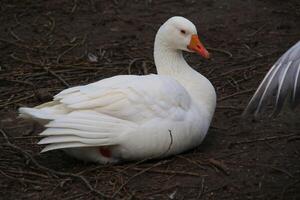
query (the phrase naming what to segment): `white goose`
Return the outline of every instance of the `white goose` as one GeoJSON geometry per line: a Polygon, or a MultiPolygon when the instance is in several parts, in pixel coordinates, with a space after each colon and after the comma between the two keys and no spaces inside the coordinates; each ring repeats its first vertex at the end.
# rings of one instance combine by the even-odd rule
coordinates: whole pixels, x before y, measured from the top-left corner
{"type": "Polygon", "coordinates": [[[261,83],[253,96],[244,112],[244,115],[251,114],[257,115],[268,101],[272,99],[274,93],[276,93],[275,111],[274,114],[278,114],[282,108],[286,99],[290,94],[290,107],[295,108],[300,102],[300,40],[286,52],[282,55],[268,72],[261,83]]]}
{"type": "Polygon", "coordinates": [[[172,17],[160,27],[156,35],[154,47],[154,57],[158,75],[154,74],[142,76],[126,75],[116,76],[83,86],[72,87],[61,92],[55,96],[53,101],[41,105],[34,108],[27,108],[23,107],[19,109],[22,117],[32,118],[45,123],[46,130],[41,133],[44,137],[38,144],[47,144],[42,152],[58,149],[63,149],[69,154],[81,160],[103,163],[113,163],[126,160],[136,160],[162,157],[176,154],[195,147],[201,143],[206,135],[216,106],[216,94],[213,86],[206,78],[191,68],[186,62],[181,51],[196,52],[206,58],[210,56],[199,40],[196,28],[193,23],[182,17],[172,17]]]}

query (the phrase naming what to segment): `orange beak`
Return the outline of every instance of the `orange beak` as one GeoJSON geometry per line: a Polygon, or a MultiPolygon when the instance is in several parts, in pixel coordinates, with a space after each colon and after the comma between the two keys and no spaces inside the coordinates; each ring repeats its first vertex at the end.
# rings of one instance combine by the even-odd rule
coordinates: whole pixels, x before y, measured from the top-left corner
{"type": "Polygon", "coordinates": [[[209,54],[208,52],[200,41],[198,35],[194,34],[191,38],[190,43],[187,47],[188,49],[197,53],[203,57],[207,59],[211,56],[209,54]]]}

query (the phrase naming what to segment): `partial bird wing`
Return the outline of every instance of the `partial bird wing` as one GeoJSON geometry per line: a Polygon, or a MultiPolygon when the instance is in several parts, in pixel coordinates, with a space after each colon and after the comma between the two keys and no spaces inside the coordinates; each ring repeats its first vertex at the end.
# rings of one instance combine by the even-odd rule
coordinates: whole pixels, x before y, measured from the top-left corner
{"type": "Polygon", "coordinates": [[[300,100],[300,41],[299,41],[280,57],[277,61],[268,72],[261,83],[253,96],[244,112],[244,115],[251,114],[257,115],[268,101],[270,99],[276,94],[275,110],[274,115],[278,114],[282,108],[285,100],[290,93],[291,95],[290,102],[291,108],[295,108],[299,104],[300,100]]]}
{"type": "Polygon", "coordinates": [[[63,148],[90,146],[95,146],[116,145],[121,143],[121,139],[124,134],[128,134],[144,123],[156,119],[178,121],[184,120],[186,114],[190,107],[191,101],[190,95],[187,92],[177,81],[167,76],[154,75],[138,76],[121,75],[106,79],[90,84],[83,86],[79,86],[67,89],[56,95],[53,102],[33,108],[19,108],[21,114],[31,117],[51,121],[44,126],[48,128],[40,135],[47,136],[39,142],[48,146],[42,151],[46,151],[63,148]]]}
{"type": "Polygon", "coordinates": [[[136,122],[147,120],[152,117],[166,117],[175,119],[180,118],[182,113],[189,108],[191,99],[190,96],[184,88],[174,79],[170,77],[151,74],[153,75],[141,76],[125,75],[117,76],[99,81],[85,86],[81,86],[65,90],[55,96],[53,100],[58,101],[69,109],[74,110],[85,110],[89,109],[121,119],[136,122]]]}
{"type": "Polygon", "coordinates": [[[48,128],[39,135],[46,136],[37,144],[48,144],[42,151],[43,152],[62,148],[83,147],[101,146],[116,145],[120,143],[123,134],[135,128],[136,124],[130,122],[106,115],[102,114],[98,112],[87,110],[80,110],[71,112],[63,116],[56,118],[44,126],[48,128]]]}

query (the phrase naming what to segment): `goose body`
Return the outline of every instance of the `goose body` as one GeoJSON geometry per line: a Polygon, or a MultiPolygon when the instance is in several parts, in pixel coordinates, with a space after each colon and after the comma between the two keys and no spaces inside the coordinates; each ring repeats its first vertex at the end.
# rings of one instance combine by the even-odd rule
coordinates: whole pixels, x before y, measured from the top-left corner
{"type": "Polygon", "coordinates": [[[172,17],[160,27],[155,39],[154,52],[154,58],[158,73],[144,76],[126,75],[116,76],[98,81],[87,85],[74,87],[64,90],[55,96],[52,101],[33,108],[21,107],[19,111],[22,117],[35,119],[42,123],[46,128],[41,134],[44,138],[38,143],[46,145],[42,152],[58,149],[62,149],[72,156],[82,160],[103,163],[113,163],[128,160],[137,160],[162,157],[177,154],[197,146],[202,142],[208,130],[216,105],[216,94],[213,86],[206,78],[191,68],[183,58],[182,51],[194,51],[207,58],[208,54],[198,39],[195,26],[188,20],[182,17],[172,17]]]}
{"type": "Polygon", "coordinates": [[[275,110],[274,115],[278,114],[282,108],[285,101],[287,97],[290,97],[290,104],[291,108],[295,108],[299,104],[300,100],[300,41],[299,41],[281,56],[271,68],[266,75],[253,96],[243,114],[252,114],[257,115],[269,100],[272,100],[274,94],[276,95],[275,102],[275,110]]]}

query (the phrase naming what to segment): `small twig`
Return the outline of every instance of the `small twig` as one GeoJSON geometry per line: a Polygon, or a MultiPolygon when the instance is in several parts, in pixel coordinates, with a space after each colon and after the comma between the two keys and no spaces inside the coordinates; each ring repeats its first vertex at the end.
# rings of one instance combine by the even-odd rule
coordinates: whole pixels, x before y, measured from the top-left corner
{"type": "MultiPolygon", "coordinates": [[[[139,176],[144,173],[152,169],[153,168],[166,163],[167,162],[169,161],[162,161],[160,162],[159,162],[147,168],[143,169],[141,169],[141,171],[132,176],[124,183],[117,189],[111,197],[111,198],[115,198],[118,193],[131,181],[138,176],[139,176]]],[[[137,168],[133,168],[131,169],[135,169],[137,168]]]]}
{"type": "Polygon", "coordinates": [[[244,71],[249,69],[252,70],[261,65],[254,65],[256,66],[251,65],[250,66],[237,68],[227,71],[217,76],[220,77],[225,76],[229,74],[234,73],[238,71],[244,71]]]}
{"type": "Polygon", "coordinates": [[[19,20],[18,19],[18,15],[16,14],[14,14],[14,18],[16,22],[16,23],[15,27],[21,24],[19,20]]]}
{"type": "Polygon", "coordinates": [[[225,109],[234,110],[241,111],[245,109],[246,108],[235,106],[218,106],[215,108],[220,109],[225,109]]]}
{"type": "Polygon", "coordinates": [[[288,142],[295,141],[296,140],[300,140],[300,136],[293,136],[295,137],[288,138],[288,142]]]}
{"type": "MultiPolygon", "coordinates": [[[[211,69],[206,73],[206,77],[210,77],[211,74],[215,72],[215,70],[217,69],[213,68],[211,69]]],[[[210,80],[212,78],[211,76],[210,80]]]]}
{"type": "Polygon", "coordinates": [[[59,64],[60,60],[62,57],[63,56],[76,47],[80,45],[79,44],[78,42],[77,44],[75,44],[69,48],[64,51],[59,55],[58,56],[56,60],[57,64],[59,64]]]}
{"type": "Polygon", "coordinates": [[[6,170],[6,171],[11,173],[16,174],[28,175],[32,177],[32,176],[36,176],[41,178],[48,179],[49,177],[45,175],[36,173],[35,172],[25,171],[20,171],[6,170]]]}
{"type": "Polygon", "coordinates": [[[247,35],[249,37],[251,37],[255,35],[266,27],[267,24],[265,24],[260,27],[255,31],[247,35]]]}
{"type": "Polygon", "coordinates": [[[51,26],[49,32],[45,35],[48,36],[52,33],[53,33],[54,29],[55,29],[56,25],[54,18],[50,17],[52,16],[46,15],[45,15],[49,20],[51,22],[51,26]]]}
{"type": "Polygon", "coordinates": [[[36,181],[23,178],[19,178],[11,176],[8,175],[1,170],[0,169],[0,174],[1,174],[7,178],[21,182],[25,182],[37,185],[50,185],[48,184],[44,181],[43,182],[41,181],[36,181]]]}
{"type": "Polygon", "coordinates": [[[19,41],[24,42],[24,40],[20,39],[20,37],[13,32],[12,28],[9,28],[10,33],[15,39],[19,41]]]}
{"type": "Polygon", "coordinates": [[[262,55],[262,57],[258,57],[247,59],[237,62],[230,64],[231,66],[232,67],[244,65],[246,65],[250,63],[254,63],[252,62],[260,60],[263,59],[265,59],[271,57],[280,53],[283,53],[279,51],[274,51],[268,54],[262,55]]]}
{"type": "Polygon", "coordinates": [[[291,173],[287,171],[276,166],[268,165],[269,164],[253,163],[254,164],[250,163],[245,163],[245,164],[243,163],[231,161],[226,161],[227,164],[236,164],[234,165],[238,164],[239,166],[241,165],[251,167],[256,166],[261,167],[265,167],[270,168],[276,171],[278,171],[287,175],[292,178],[294,177],[291,173]]]}
{"type": "Polygon", "coordinates": [[[205,191],[201,194],[205,195],[203,194],[208,194],[219,190],[225,188],[227,185],[228,187],[228,184],[224,184],[224,185],[219,186],[210,190],[205,191]]]}
{"type": "Polygon", "coordinates": [[[4,42],[11,45],[24,49],[26,49],[32,51],[39,51],[41,53],[47,54],[51,54],[51,52],[46,51],[42,49],[38,46],[28,46],[24,44],[14,42],[14,41],[7,40],[0,38],[0,42],[4,42]]]}
{"type": "MultiPolygon", "coordinates": [[[[155,169],[151,169],[153,168],[152,166],[149,170],[149,168],[145,168],[147,169],[147,171],[155,173],[166,174],[178,175],[193,176],[199,177],[208,176],[206,175],[205,175],[193,172],[180,171],[170,170],[165,170],[155,169]]],[[[145,169],[141,168],[135,167],[131,169],[138,171],[142,171],[145,169]]]]}
{"type": "Polygon", "coordinates": [[[71,10],[72,15],[76,10],[77,8],[77,0],[74,0],[74,4],[71,10]]]}
{"type": "Polygon", "coordinates": [[[148,74],[147,62],[145,61],[142,62],[143,74],[146,75],[148,74]]]}
{"type": "Polygon", "coordinates": [[[278,167],[265,164],[258,164],[260,163],[256,164],[255,165],[263,167],[268,167],[276,171],[278,171],[287,175],[292,178],[294,177],[291,173],[285,170],[278,167]]]}
{"type": "Polygon", "coordinates": [[[201,184],[201,189],[198,195],[197,199],[201,199],[202,196],[204,192],[205,187],[204,186],[205,179],[203,178],[202,177],[201,184]]]}
{"type": "Polygon", "coordinates": [[[155,194],[162,194],[162,192],[167,191],[174,188],[178,187],[179,185],[178,183],[174,183],[176,184],[169,185],[166,187],[162,188],[158,190],[143,194],[145,195],[143,196],[150,196],[150,197],[154,195],[155,194]]]}
{"type": "Polygon", "coordinates": [[[22,59],[17,57],[13,54],[11,54],[10,57],[15,60],[19,62],[20,62],[33,65],[40,66],[41,66],[41,63],[38,63],[27,60],[22,59]]]}
{"type": "Polygon", "coordinates": [[[239,82],[243,81],[241,80],[235,80],[231,75],[228,80],[227,80],[230,85],[238,91],[240,90],[239,82]]]}
{"type": "Polygon", "coordinates": [[[143,60],[143,58],[135,58],[131,60],[128,66],[128,74],[131,75],[132,74],[131,69],[133,65],[134,64],[138,61],[143,60]]]}
{"type": "Polygon", "coordinates": [[[219,79],[221,77],[226,76],[230,74],[236,73],[238,71],[245,71],[249,69],[249,67],[251,71],[252,70],[256,68],[258,66],[259,66],[261,65],[257,65],[255,66],[251,66],[236,68],[232,70],[227,71],[219,75],[213,77],[210,79],[219,79]]]}
{"type": "Polygon", "coordinates": [[[91,192],[88,192],[84,193],[78,193],[74,195],[69,196],[61,200],[69,200],[80,199],[80,197],[85,196],[83,199],[87,199],[87,195],[91,192]]]}
{"type": "Polygon", "coordinates": [[[31,98],[35,96],[36,95],[32,94],[31,95],[23,97],[23,98],[18,99],[14,101],[11,101],[7,103],[0,105],[0,108],[3,108],[9,105],[18,103],[26,100],[31,98]]]}
{"type": "Polygon", "coordinates": [[[66,87],[70,87],[70,85],[61,77],[53,71],[46,67],[44,67],[44,70],[48,71],[47,72],[55,77],[63,83],[66,87]]]}
{"type": "Polygon", "coordinates": [[[284,200],[285,198],[285,196],[284,196],[287,190],[291,187],[299,183],[300,181],[300,180],[297,180],[292,183],[287,185],[286,185],[282,191],[281,195],[281,199],[284,200]]]}
{"type": "Polygon", "coordinates": [[[97,10],[95,6],[94,0],[90,0],[91,8],[93,12],[97,12],[97,10]]]}
{"type": "Polygon", "coordinates": [[[249,90],[245,90],[234,93],[227,96],[222,97],[218,99],[218,102],[228,99],[235,96],[244,94],[253,92],[257,89],[247,89],[249,90]]]}
{"type": "Polygon", "coordinates": [[[297,135],[299,134],[290,134],[288,135],[272,136],[263,138],[259,138],[251,140],[247,140],[234,142],[229,144],[229,146],[234,145],[246,144],[260,141],[266,141],[280,139],[286,138],[297,135]]]}
{"type": "Polygon", "coordinates": [[[212,164],[219,169],[228,176],[229,174],[228,170],[227,172],[228,169],[226,165],[219,161],[214,159],[215,158],[209,158],[208,161],[212,164]]]}
{"type": "Polygon", "coordinates": [[[246,44],[243,45],[251,52],[259,57],[262,57],[262,54],[258,53],[258,52],[253,50],[246,44]]]}
{"type": "MultiPolygon", "coordinates": [[[[26,139],[33,139],[38,138],[38,139],[43,137],[39,135],[34,135],[32,136],[23,136],[11,137],[13,140],[18,139],[23,139],[21,140],[26,139]]],[[[21,127],[20,125],[19,127],[21,127]]]]}
{"type": "Polygon", "coordinates": [[[207,47],[207,50],[209,50],[217,52],[223,53],[229,56],[229,57],[233,57],[232,53],[226,50],[215,48],[207,47]]]}
{"type": "Polygon", "coordinates": [[[183,159],[199,167],[200,169],[205,170],[206,170],[206,168],[200,165],[199,161],[197,160],[193,160],[186,157],[185,156],[177,155],[176,157],[183,159]]]}
{"type": "Polygon", "coordinates": [[[236,152],[235,152],[228,154],[215,157],[218,159],[222,159],[230,157],[236,155],[242,154],[250,151],[248,150],[244,150],[236,152]]]}
{"type": "Polygon", "coordinates": [[[270,34],[280,36],[295,36],[299,37],[299,33],[295,32],[297,33],[284,33],[271,31],[267,34],[270,34]]]}

